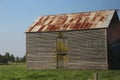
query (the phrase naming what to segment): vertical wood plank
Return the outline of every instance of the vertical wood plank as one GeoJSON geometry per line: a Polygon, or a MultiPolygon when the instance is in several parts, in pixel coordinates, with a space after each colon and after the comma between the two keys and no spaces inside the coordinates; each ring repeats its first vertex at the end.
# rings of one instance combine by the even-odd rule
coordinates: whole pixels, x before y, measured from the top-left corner
{"type": "Polygon", "coordinates": [[[98,73],[96,73],[98,72],[94,73],[94,80],[98,80],[98,73]]]}

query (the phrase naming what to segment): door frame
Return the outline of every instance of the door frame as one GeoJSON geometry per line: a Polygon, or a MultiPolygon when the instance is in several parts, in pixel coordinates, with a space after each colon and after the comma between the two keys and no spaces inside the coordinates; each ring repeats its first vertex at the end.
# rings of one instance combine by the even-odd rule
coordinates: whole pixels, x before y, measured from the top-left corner
{"type": "Polygon", "coordinates": [[[57,68],[64,69],[64,68],[68,68],[68,64],[69,58],[68,54],[57,54],[57,68]]]}

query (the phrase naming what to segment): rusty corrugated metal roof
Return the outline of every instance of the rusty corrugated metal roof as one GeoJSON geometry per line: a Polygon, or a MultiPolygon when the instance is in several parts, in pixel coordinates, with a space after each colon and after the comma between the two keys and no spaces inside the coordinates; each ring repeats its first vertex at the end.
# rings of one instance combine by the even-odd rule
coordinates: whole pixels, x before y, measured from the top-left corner
{"type": "Polygon", "coordinates": [[[42,16],[39,18],[38,18],[36,22],[29,27],[26,31],[27,32],[39,32],[54,31],[58,31],[73,30],[87,29],[94,28],[107,28],[109,25],[114,13],[115,13],[115,10],[105,10],[101,11],[88,12],[74,13],[68,14],[54,15],[46,16],[42,16]]]}

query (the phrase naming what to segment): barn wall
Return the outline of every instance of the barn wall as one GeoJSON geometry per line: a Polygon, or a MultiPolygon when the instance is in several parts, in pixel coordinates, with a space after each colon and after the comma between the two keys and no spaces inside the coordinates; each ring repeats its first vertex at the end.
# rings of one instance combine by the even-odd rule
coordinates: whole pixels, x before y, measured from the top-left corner
{"type": "Polygon", "coordinates": [[[106,34],[106,29],[97,29],[95,30],[86,30],[80,31],[70,32],[65,35],[68,36],[69,36],[69,68],[80,69],[106,69],[108,68],[107,59],[107,49],[106,34]]]}
{"type": "MultiPolygon", "coordinates": [[[[68,37],[68,50],[69,48],[68,55],[68,68],[75,69],[106,69],[108,68],[107,61],[107,47],[106,34],[106,30],[104,29],[95,29],[93,30],[83,30],[77,31],[63,32],[63,35],[67,37],[68,37]]],[[[57,66],[57,60],[56,55],[57,57],[56,46],[56,37],[58,36],[57,32],[52,32],[50,33],[28,33],[26,34],[27,46],[27,68],[30,69],[55,69],[57,66]]]]}
{"type": "Polygon", "coordinates": [[[119,19],[116,11],[115,14],[114,14],[110,24],[107,30],[108,42],[110,44],[120,39],[120,24],[119,19]]]}
{"type": "Polygon", "coordinates": [[[114,14],[110,24],[108,28],[107,29],[107,37],[108,39],[107,38],[108,42],[108,59],[109,69],[120,69],[120,24],[119,19],[116,11],[115,14],[114,14]]]}
{"type": "Polygon", "coordinates": [[[107,29],[108,39],[109,53],[108,52],[109,60],[109,68],[112,69],[120,69],[120,24],[116,23],[118,24],[114,24],[112,25],[107,29]]]}
{"type": "Polygon", "coordinates": [[[108,36],[108,43],[110,44],[120,39],[120,23],[117,23],[112,25],[108,28],[107,32],[108,36]]]}
{"type": "Polygon", "coordinates": [[[51,33],[52,34],[46,33],[26,33],[26,44],[27,60],[27,68],[30,69],[55,69],[56,67],[56,42],[55,44],[56,40],[56,35],[51,33]]]}

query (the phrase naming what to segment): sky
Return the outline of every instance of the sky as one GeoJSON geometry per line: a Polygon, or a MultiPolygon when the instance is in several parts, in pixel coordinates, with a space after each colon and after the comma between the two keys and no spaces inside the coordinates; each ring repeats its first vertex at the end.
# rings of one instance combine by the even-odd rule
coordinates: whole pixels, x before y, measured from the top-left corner
{"type": "MultiPolygon", "coordinates": [[[[111,9],[120,9],[120,0],[0,0],[0,54],[4,54],[7,52],[16,56],[17,56],[21,57],[25,55],[26,51],[26,39],[25,30],[40,16],[46,15],[61,14],[69,13],[82,12],[95,11],[111,9]]],[[[120,11],[118,11],[118,15],[120,16],[120,11]]]]}

